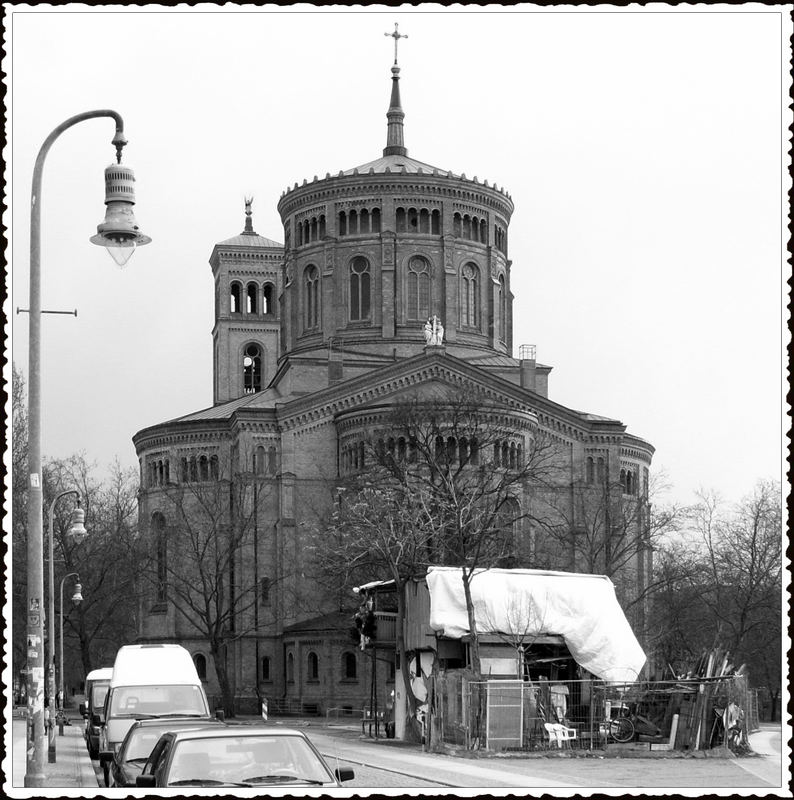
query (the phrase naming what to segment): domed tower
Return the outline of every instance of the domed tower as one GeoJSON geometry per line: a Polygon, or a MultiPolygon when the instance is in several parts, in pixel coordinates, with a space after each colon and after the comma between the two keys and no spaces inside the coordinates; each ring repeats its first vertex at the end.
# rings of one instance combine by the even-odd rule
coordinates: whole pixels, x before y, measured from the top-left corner
{"type": "Polygon", "coordinates": [[[274,376],[279,350],[279,324],[278,299],[281,293],[283,245],[255,233],[252,223],[252,198],[245,198],[245,226],[242,233],[216,245],[210,258],[215,284],[215,302],[213,335],[213,401],[215,405],[263,390],[274,376]]]}
{"type": "Polygon", "coordinates": [[[281,195],[278,208],[284,226],[285,252],[281,342],[283,358],[299,357],[304,365],[315,359],[337,360],[337,378],[348,377],[394,359],[418,354],[426,346],[424,327],[429,317],[437,316],[444,328],[443,342],[450,354],[465,358],[512,353],[512,298],[506,233],[514,207],[511,198],[503,191],[485,181],[451,173],[410,157],[404,143],[403,113],[400,96],[400,69],[395,59],[387,121],[387,140],[381,157],[352,169],[298,184],[281,195]]]}

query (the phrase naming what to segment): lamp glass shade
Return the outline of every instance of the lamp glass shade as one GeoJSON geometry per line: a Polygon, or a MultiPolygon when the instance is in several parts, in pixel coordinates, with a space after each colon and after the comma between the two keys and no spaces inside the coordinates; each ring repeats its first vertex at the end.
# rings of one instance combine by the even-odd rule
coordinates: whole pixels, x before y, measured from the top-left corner
{"type": "Polygon", "coordinates": [[[73,510],[71,517],[69,529],[67,535],[74,538],[77,543],[81,542],[88,534],[84,524],[85,517],[85,513],[83,509],[78,507],[73,510]]]}
{"type": "Polygon", "coordinates": [[[122,242],[112,243],[109,241],[105,246],[107,251],[119,267],[123,268],[127,263],[135,251],[136,247],[136,242],[132,240],[122,242]]]}
{"type": "Polygon", "coordinates": [[[71,599],[73,603],[78,603],[82,602],[83,598],[81,593],[82,589],[82,585],[78,582],[75,586],[74,592],[71,599]]]}

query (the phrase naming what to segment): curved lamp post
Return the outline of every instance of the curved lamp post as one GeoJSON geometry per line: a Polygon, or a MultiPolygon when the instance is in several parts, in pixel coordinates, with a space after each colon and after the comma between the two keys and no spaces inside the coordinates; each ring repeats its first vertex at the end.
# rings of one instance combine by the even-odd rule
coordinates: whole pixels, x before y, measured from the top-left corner
{"type": "Polygon", "coordinates": [[[57,502],[63,497],[70,495],[77,495],[77,507],[73,510],[67,535],[73,538],[79,543],[87,534],[84,524],[85,513],[80,506],[80,493],[74,489],[63,491],[56,495],[49,507],[48,526],[49,563],[48,586],[48,595],[49,599],[47,615],[48,625],[48,645],[47,656],[48,690],[50,714],[50,719],[48,735],[48,763],[55,763],[57,759],[53,709],[55,705],[55,656],[54,652],[55,642],[55,610],[54,587],[54,512],[57,502]]]}
{"type": "Polygon", "coordinates": [[[116,130],[112,142],[116,149],[117,164],[105,169],[106,214],[90,241],[107,247],[117,264],[124,265],[136,248],[151,241],[139,231],[132,212],[134,201],[134,177],[131,170],[120,165],[121,151],[126,142],[121,115],[111,110],[95,110],[82,113],[68,119],[52,131],[40,148],[34,167],[31,196],[28,404],[29,425],[28,466],[27,621],[27,666],[26,681],[28,712],[28,734],[24,787],[44,787],[44,697],[43,611],[43,539],[41,455],[41,387],[40,364],[41,338],[41,294],[40,261],[41,193],[43,168],[47,153],[60,134],[81,121],[102,117],[113,118],[116,130]]]}
{"type": "Polygon", "coordinates": [[[73,603],[77,604],[82,602],[83,598],[81,593],[82,587],[79,580],[79,574],[75,572],[66,574],[60,582],[60,622],[59,639],[60,647],[59,670],[59,705],[58,712],[59,734],[63,736],[64,702],[64,684],[63,661],[64,652],[63,623],[64,614],[63,609],[63,588],[65,580],[70,577],[76,577],[74,593],[71,599],[73,603]]]}

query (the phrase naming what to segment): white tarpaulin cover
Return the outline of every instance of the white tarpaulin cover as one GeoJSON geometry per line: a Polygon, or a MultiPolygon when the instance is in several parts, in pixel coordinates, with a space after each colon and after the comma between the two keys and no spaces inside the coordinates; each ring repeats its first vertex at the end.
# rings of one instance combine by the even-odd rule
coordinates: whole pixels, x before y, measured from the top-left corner
{"type": "MultiPolygon", "coordinates": [[[[560,634],[576,662],[601,679],[612,682],[632,682],[636,680],[646,658],[617,600],[612,582],[607,576],[537,570],[491,569],[477,571],[471,581],[471,590],[478,633],[499,632],[517,637],[521,635],[528,643],[534,634],[560,634]]],[[[461,569],[450,567],[431,567],[426,578],[430,596],[430,628],[450,638],[460,638],[470,632],[461,569]]]]}

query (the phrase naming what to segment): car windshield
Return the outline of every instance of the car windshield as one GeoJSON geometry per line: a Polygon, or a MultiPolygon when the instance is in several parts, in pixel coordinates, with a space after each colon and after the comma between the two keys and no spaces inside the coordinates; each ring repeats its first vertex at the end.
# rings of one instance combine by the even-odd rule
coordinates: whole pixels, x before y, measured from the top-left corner
{"type": "Polygon", "coordinates": [[[238,736],[205,737],[180,741],[175,744],[167,782],[169,786],[198,782],[235,784],[334,783],[334,777],[303,736],[262,734],[247,734],[238,736]]]}
{"type": "Polygon", "coordinates": [[[102,684],[98,685],[94,685],[91,690],[91,697],[92,707],[95,709],[101,709],[104,705],[109,688],[109,684],[102,684]]]}
{"type": "Polygon", "coordinates": [[[162,734],[171,729],[166,725],[161,726],[133,729],[130,733],[126,743],[123,756],[125,761],[134,761],[148,758],[157,742],[162,734]]]}
{"type": "Polygon", "coordinates": [[[146,686],[125,686],[114,689],[111,699],[110,714],[114,716],[159,715],[172,714],[205,716],[208,712],[203,694],[198,686],[180,685],[148,685],[146,686]]]}

